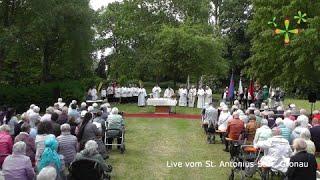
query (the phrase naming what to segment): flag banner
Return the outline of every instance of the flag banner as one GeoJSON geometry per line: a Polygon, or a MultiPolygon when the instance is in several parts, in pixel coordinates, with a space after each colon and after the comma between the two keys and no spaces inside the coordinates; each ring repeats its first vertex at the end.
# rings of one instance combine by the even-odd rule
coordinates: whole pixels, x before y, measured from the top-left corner
{"type": "Polygon", "coordinates": [[[234,98],[234,85],[233,72],[230,79],[230,81],[228,93],[228,97],[230,100],[234,98]]]}
{"type": "Polygon", "coordinates": [[[250,97],[251,95],[251,100],[254,100],[254,85],[253,80],[250,80],[249,93],[250,97]]]}
{"type": "Polygon", "coordinates": [[[240,79],[239,84],[238,93],[239,95],[244,93],[243,90],[243,88],[241,78],[240,79]]]}

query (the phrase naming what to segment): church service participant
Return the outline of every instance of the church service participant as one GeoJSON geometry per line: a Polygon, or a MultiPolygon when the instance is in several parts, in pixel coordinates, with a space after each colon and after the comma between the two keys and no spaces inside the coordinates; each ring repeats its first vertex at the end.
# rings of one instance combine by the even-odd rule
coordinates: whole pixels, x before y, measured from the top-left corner
{"type": "Polygon", "coordinates": [[[210,104],[212,101],[212,91],[210,87],[208,86],[206,86],[205,95],[205,103],[206,103],[210,104]]]}
{"type": "Polygon", "coordinates": [[[297,163],[301,163],[306,164],[309,166],[307,167],[302,167],[290,166],[286,174],[288,178],[288,179],[293,180],[302,180],[300,179],[307,180],[315,180],[317,175],[317,164],[315,156],[309,153],[307,153],[306,148],[307,150],[307,145],[305,141],[301,138],[298,138],[294,140],[293,145],[294,151],[296,152],[290,159],[290,163],[294,164],[297,163]]]}
{"type": "Polygon", "coordinates": [[[222,99],[224,103],[225,102],[227,101],[228,93],[228,87],[226,87],[222,95],[222,99]]]}
{"type": "Polygon", "coordinates": [[[215,126],[217,125],[218,119],[218,110],[214,108],[212,103],[211,102],[208,106],[208,108],[206,108],[204,117],[203,126],[207,135],[207,142],[210,144],[214,143],[215,139],[215,126]]]}
{"type": "Polygon", "coordinates": [[[30,119],[30,115],[34,112],[33,108],[37,105],[34,104],[31,104],[29,109],[26,111],[26,114],[30,119]]]}
{"type": "Polygon", "coordinates": [[[132,91],[133,98],[133,102],[136,103],[138,102],[139,90],[139,89],[135,84],[132,88],[133,93],[132,91]]]}
{"type": "Polygon", "coordinates": [[[131,103],[132,102],[133,94],[133,90],[132,85],[129,85],[128,89],[127,87],[127,97],[128,101],[127,102],[131,103]]]}
{"type": "Polygon", "coordinates": [[[186,88],[182,86],[179,90],[178,92],[180,97],[179,98],[179,106],[183,106],[183,107],[187,106],[187,95],[188,93],[186,88]]]}
{"type": "Polygon", "coordinates": [[[117,85],[115,88],[114,94],[115,100],[116,102],[120,103],[121,101],[121,89],[120,85],[117,85]]]}
{"type": "Polygon", "coordinates": [[[121,94],[120,92],[121,96],[121,103],[126,103],[127,101],[127,89],[124,85],[122,88],[121,86],[121,94]]]}
{"type": "Polygon", "coordinates": [[[165,90],[164,95],[163,97],[166,98],[172,98],[173,94],[174,96],[174,91],[171,87],[167,86],[169,87],[165,90]]]}
{"type": "Polygon", "coordinates": [[[198,96],[197,108],[203,108],[205,104],[205,93],[204,88],[203,90],[201,86],[198,90],[197,94],[198,96]]]}
{"type": "Polygon", "coordinates": [[[102,100],[106,99],[107,95],[107,92],[105,88],[104,87],[102,88],[100,93],[101,97],[102,100]]]}
{"type": "Polygon", "coordinates": [[[158,84],[152,89],[152,92],[153,98],[160,98],[161,89],[158,84]]]}
{"type": "Polygon", "coordinates": [[[94,86],[91,91],[92,99],[94,101],[98,99],[97,92],[97,90],[95,86],[94,86]]]}
{"type": "Polygon", "coordinates": [[[58,104],[60,109],[62,109],[63,105],[64,107],[66,103],[64,103],[62,98],[58,98],[58,100],[57,104],[58,104]]]}
{"type": "Polygon", "coordinates": [[[112,85],[113,84],[110,84],[107,89],[107,94],[108,102],[113,102],[114,94],[114,89],[112,85]]]}
{"type": "Polygon", "coordinates": [[[148,96],[147,95],[145,88],[142,87],[144,86],[141,86],[138,91],[138,106],[140,107],[144,107],[146,104],[146,99],[144,99],[148,96]]]}
{"type": "Polygon", "coordinates": [[[264,141],[259,141],[255,146],[264,150],[264,155],[260,160],[259,162],[258,162],[261,167],[270,167],[274,169],[275,170],[281,171],[282,173],[286,173],[287,170],[289,165],[289,158],[292,154],[292,150],[288,141],[279,134],[281,134],[281,130],[277,128],[273,128],[272,131],[273,137],[270,138],[264,141]]]}
{"type": "Polygon", "coordinates": [[[218,130],[222,131],[226,131],[227,127],[228,121],[232,119],[232,117],[229,111],[228,112],[228,107],[225,105],[222,106],[222,111],[220,113],[218,120],[218,130]]]}
{"type": "Polygon", "coordinates": [[[197,90],[193,84],[192,86],[188,93],[188,107],[194,107],[196,97],[197,93],[197,90]]]}
{"type": "Polygon", "coordinates": [[[22,180],[30,180],[34,179],[35,173],[33,168],[29,157],[25,155],[26,151],[26,144],[23,142],[18,142],[13,145],[13,154],[8,156],[5,160],[2,167],[3,174],[5,179],[8,180],[13,180],[17,179],[22,180]]]}

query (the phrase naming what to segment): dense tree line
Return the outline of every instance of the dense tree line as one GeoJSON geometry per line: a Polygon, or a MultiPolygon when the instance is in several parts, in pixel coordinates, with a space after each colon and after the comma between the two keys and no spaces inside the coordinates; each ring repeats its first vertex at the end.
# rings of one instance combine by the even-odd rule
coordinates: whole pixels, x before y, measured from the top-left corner
{"type": "Polygon", "coordinates": [[[320,28],[320,1],[310,0],[277,0],[271,1],[253,0],[253,18],[250,24],[250,33],[253,37],[251,49],[252,55],[247,62],[248,71],[251,76],[257,78],[263,83],[269,83],[281,86],[296,92],[307,92],[311,90],[319,90],[320,78],[320,28]],[[279,29],[285,29],[284,20],[286,19],[290,20],[289,30],[299,28],[299,34],[289,34],[290,42],[288,45],[284,45],[284,35],[275,35],[273,24],[268,24],[268,22],[273,20],[273,17],[276,17],[275,23],[279,29]],[[298,15],[298,11],[305,13],[307,22],[302,22],[298,25],[298,20],[293,17],[298,15]]]}
{"type": "Polygon", "coordinates": [[[94,32],[92,27],[95,16],[94,12],[89,6],[89,0],[26,0],[4,0],[0,2],[0,80],[1,84],[20,85],[38,84],[41,82],[46,82],[63,80],[68,79],[77,79],[85,76],[91,72],[91,54],[93,50],[93,42],[94,32]]]}

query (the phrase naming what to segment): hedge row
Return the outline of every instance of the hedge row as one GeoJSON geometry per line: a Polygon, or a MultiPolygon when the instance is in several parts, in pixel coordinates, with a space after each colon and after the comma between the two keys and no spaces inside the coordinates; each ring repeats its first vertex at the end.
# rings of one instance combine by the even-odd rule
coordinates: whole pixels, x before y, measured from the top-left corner
{"type": "Polygon", "coordinates": [[[65,100],[63,101],[68,103],[74,99],[79,102],[84,100],[87,87],[92,86],[92,82],[88,81],[69,81],[48,83],[39,85],[31,85],[27,87],[2,86],[0,86],[0,105],[4,105],[16,108],[19,113],[26,111],[30,105],[30,104],[34,103],[40,107],[42,112],[45,111],[45,108],[57,101],[57,98],[61,97],[65,100]]]}

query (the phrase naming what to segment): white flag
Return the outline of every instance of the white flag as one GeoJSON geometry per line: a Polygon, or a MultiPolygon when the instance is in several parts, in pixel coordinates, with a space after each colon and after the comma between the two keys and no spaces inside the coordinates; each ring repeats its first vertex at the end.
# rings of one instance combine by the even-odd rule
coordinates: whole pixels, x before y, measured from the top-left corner
{"type": "Polygon", "coordinates": [[[243,94],[244,93],[243,90],[241,78],[240,78],[238,92],[238,94],[243,94]]]}

